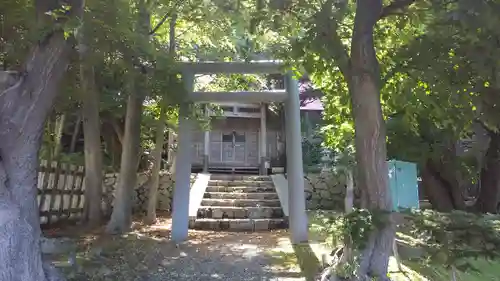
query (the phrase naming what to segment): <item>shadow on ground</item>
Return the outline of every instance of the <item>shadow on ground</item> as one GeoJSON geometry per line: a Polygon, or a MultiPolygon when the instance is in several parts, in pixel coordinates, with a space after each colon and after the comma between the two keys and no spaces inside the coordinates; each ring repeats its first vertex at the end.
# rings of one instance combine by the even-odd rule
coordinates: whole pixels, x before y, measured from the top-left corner
{"type": "Polygon", "coordinates": [[[189,241],[179,245],[170,241],[170,222],[164,219],[161,223],[152,227],[136,226],[134,231],[122,236],[111,236],[95,231],[89,235],[78,234],[73,237],[78,243],[78,249],[77,266],[69,266],[62,262],[58,264],[69,280],[78,281],[89,280],[102,281],[107,280],[120,281],[137,280],[159,281],[170,280],[229,280],[233,281],[272,280],[304,280],[300,273],[284,266],[280,266],[272,262],[273,257],[268,251],[278,246],[278,242],[288,236],[286,231],[259,233],[234,233],[191,231],[189,241]]]}
{"type": "Polygon", "coordinates": [[[317,273],[319,272],[321,264],[316,254],[308,243],[304,243],[302,244],[298,244],[292,245],[293,251],[284,250],[271,252],[273,259],[273,264],[279,265],[285,268],[293,269],[298,267],[307,281],[313,281],[317,273]]]}

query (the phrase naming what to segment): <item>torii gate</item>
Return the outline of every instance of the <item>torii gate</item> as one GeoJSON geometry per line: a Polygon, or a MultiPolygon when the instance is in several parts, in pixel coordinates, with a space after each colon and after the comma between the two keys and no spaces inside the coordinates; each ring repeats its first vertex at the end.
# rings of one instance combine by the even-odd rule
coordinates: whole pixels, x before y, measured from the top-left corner
{"type": "MultiPolygon", "coordinates": [[[[189,103],[196,102],[200,103],[217,102],[236,102],[259,103],[281,102],[285,104],[286,129],[286,149],[288,189],[289,222],[292,244],[308,241],[308,231],[307,216],[305,210],[305,204],[303,170],[299,95],[298,84],[290,71],[285,74],[285,90],[249,92],[194,92],[194,82],[195,74],[250,74],[254,73],[267,74],[274,74],[283,73],[284,64],[274,61],[258,61],[256,62],[204,62],[182,63],[182,71],[184,84],[188,94],[187,102],[180,105],[179,118],[178,146],[175,171],[175,184],[173,198],[172,227],[171,237],[173,241],[180,242],[188,239],[189,217],[189,202],[190,186],[193,121],[188,118],[189,103]]],[[[205,150],[205,159],[208,159],[207,152],[205,150]]],[[[262,157],[261,166],[265,163],[262,157]]]]}

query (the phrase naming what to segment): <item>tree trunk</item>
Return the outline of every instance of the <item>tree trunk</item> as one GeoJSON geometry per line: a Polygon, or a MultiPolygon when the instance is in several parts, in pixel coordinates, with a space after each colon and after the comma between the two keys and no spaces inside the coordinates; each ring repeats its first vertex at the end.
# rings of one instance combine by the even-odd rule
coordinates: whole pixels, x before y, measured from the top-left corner
{"type": "Polygon", "coordinates": [[[481,186],[479,196],[476,205],[478,211],[485,213],[497,213],[498,209],[500,192],[500,134],[492,131],[489,132],[490,140],[489,145],[484,158],[484,163],[481,172],[481,186]]]}
{"type": "MultiPolygon", "coordinates": [[[[50,281],[63,280],[49,263],[43,263],[40,245],[41,232],[37,199],[38,154],[45,121],[50,112],[56,97],[58,86],[66,70],[70,48],[70,40],[65,40],[64,31],[53,26],[47,26],[49,32],[37,42],[26,61],[23,71],[15,78],[4,72],[0,74],[0,280],[17,281],[50,281]]],[[[52,19],[44,14],[58,4],[58,1],[35,1],[38,19],[41,26],[46,24],[51,25],[52,19]]],[[[75,0],[68,3],[72,8],[68,14],[70,18],[80,15],[83,9],[83,1],[75,0]]]]}
{"type": "Polygon", "coordinates": [[[60,153],[62,148],[61,141],[64,130],[64,126],[66,122],[66,113],[62,113],[62,114],[56,117],[56,120],[54,128],[55,129],[54,140],[54,144],[52,156],[52,159],[56,161],[59,160],[60,153]]]}
{"type": "MultiPolygon", "coordinates": [[[[35,139],[40,137],[40,133],[38,136],[30,135],[30,143],[19,145],[9,152],[2,152],[2,159],[0,163],[0,229],[1,233],[0,238],[0,280],[17,281],[30,281],[63,280],[48,261],[42,261],[40,242],[41,231],[36,198],[37,192],[37,174],[38,162],[36,158],[40,144],[35,139]],[[15,159],[22,157],[22,161],[3,160],[4,158],[15,159]]],[[[2,142],[7,139],[2,137],[2,142]]]]}
{"type": "MultiPolygon", "coordinates": [[[[369,209],[390,211],[392,207],[390,195],[388,188],[388,166],[386,160],[387,155],[386,148],[386,129],[380,101],[380,78],[379,65],[376,57],[373,34],[375,25],[382,11],[382,0],[358,0],[357,5],[351,49],[351,74],[349,82],[355,130],[356,161],[358,166],[359,178],[358,182],[360,190],[365,192],[369,209]]],[[[387,276],[389,255],[391,255],[393,242],[395,234],[395,228],[391,218],[385,227],[376,230],[371,234],[366,246],[362,251],[360,257],[359,278],[375,277],[379,280],[389,280],[387,276]]]]}
{"type": "MultiPolygon", "coordinates": [[[[151,183],[149,190],[147,213],[146,222],[152,224],[156,222],[156,212],[159,183],[159,175],[162,163],[162,155],[165,138],[166,117],[167,112],[164,97],[160,101],[160,115],[158,120],[155,144],[155,148],[153,152],[153,162],[154,160],[151,183]]],[[[169,27],[169,54],[175,59],[176,43],[176,33],[175,35],[177,20],[177,15],[174,13],[171,17],[169,27]]]]}
{"type": "Polygon", "coordinates": [[[434,171],[430,168],[428,164],[425,164],[421,171],[422,184],[425,192],[428,197],[430,202],[435,210],[442,212],[449,212],[454,209],[454,205],[452,197],[447,186],[445,186],[438,176],[435,175],[434,171]]]}
{"type": "Polygon", "coordinates": [[[283,171],[285,175],[287,172],[287,162],[286,145],[286,127],[285,125],[287,121],[284,112],[284,108],[282,105],[279,110],[279,117],[282,125],[281,128],[281,142],[283,143],[282,152],[284,153],[280,153],[281,158],[280,156],[281,163],[280,163],[284,169],[283,171]]]}
{"type": "Polygon", "coordinates": [[[101,117],[102,125],[101,129],[103,138],[106,144],[106,151],[111,159],[112,161],[112,166],[115,170],[119,168],[119,164],[121,160],[121,156],[122,152],[123,144],[121,140],[119,140],[123,138],[123,134],[119,134],[116,130],[115,126],[112,122],[119,122],[113,117],[104,117],[101,112],[101,117]]]}
{"type": "Polygon", "coordinates": [[[124,233],[130,229],[132,221],[132,193],[136,185],[137,179],[137,165],[140,148],[140,129],[142,110],[143,95],[137,92],[139,87],[133,87],[134,92],[129,95],[127,103],[127,107],[123,145],[121,160],[120,171],[117,187],[115,191],[115,198],[113,204],[113,209],[110,221],[107,225],[106,230],[108,233],[115,234],[124,233]]]}
{"type": "Polygon", "coordinates": [[[345,172],[346,180],[346,192],[344,202],[344,210],[345,214],[347,214],[351,213],[354,207],[354,187],[353,174],[351,169],[347,168],[345,172]]]}
{"type": "Polygon", "coordinates": [[[93,66],[89,65],[88,60],[89,59],[87,47],[85,43],[82,29],[82,35],[79,39],[80,65],[80,74],[82,107],[84,142],[85,170],[85,196],[84,215],[83,219],[91,226],[96,226],[100,224],[102,216],[102,159],[102,151],[99,110],[100,99],[99,94],[95,86],[95,75],[93,66]]]}
{"type": "Polygon", "coordinates": [[[117,171],[119,167],[119,165],[121,158],[122,149],[122,145],[118,139],[118,138],[112,129],[107,128],[110,124],[103,124],[103,127],[101,127],[102,136],[104,141],[106,145],[106,149],[105,151],[107,154],[110,159],[111,157],[111,165],[115,171],[117,171]]]}
{"type": "Polygon", "coordinates": [[[109,122],[112,126],[117,137],[117,138],[121,145],[123,145],[123,141],[124,135],[122,131],[122,129],[116,118],[112,117],[110,117],[109,120],[109,122]]]}
{"type": "Polygon", "coordinates": [[[147,169],[151,168],[149,156],[145,154],[145,149],[140,146],[139,149],[139,151],[137,157],[138,160],[136,164],[136,171],[138,171],[141,169],[147,169]]]}
{"type": "Polygon", "coordinates": [[[174,146],[174,133],[171,131],[174,129],[169,128],[167,135],[168,135],[167,140],[167,160],[169,171],[169,172],[173,174],[175,171],[176,170],[172,169],[172,163],[174,159],[175,155],[174,146]]]}
{"type": "Polygon", "coordinates": [[[82,120],[82,114],[78,113],[77,119],[75,123],[74,129],[72,135],[69,152],[72,153],[74,153],[76,148],[76,143],[78,140],[80,132],[80,128],[82,120]]]}
{"type": "Polygon", "coordinates": [[[429,159],[422,168],[422,182],[425,192],[429,198],[430,202],[435,209],[441,212],[449,212],[453,210],[465,210],[465,203],[459,180],[457,180],[456,175],[449,170],[454,170],[452,163],[448,162],[446,164],[442,162],[437,163],[437,161],[429,159]]]}
{"type": "Polygon", "coordinates": [[[41,153],[40,151],[41,158],[49,160],[50,158],[50,163],[52,162],[53,156],[53,151],[54,143],[53,132],[55,132],[55,120],[51,120],[53,119],[50,113],[45,123],[44,130],[42,138],[42,142],[41,153]]]}
{"type": "MultiPolygon", "coordinates": [[[[132,194],[137,182],[137,169],[141,151],[140,142],[142,107],[145,96],[143,92],[146,90],[146,78],[143,73],[140,73],[136,70],[132,70],[133,79],[130,83],[132,84],[131,91],[128,98],[125,122],[125,130],[123,139],[121,163],[120,168],[120,174],[113,204],[113,211],[109,222],[106,228],[106,232],[113,234],[118,234],[130,230],[132,219],[132,194]]],[[[151,19],[147,4],[145,0],[140,0],[138,3],[138,13],[137,28],[138,36],[144,38],[143,44],[149,44],[150,19],[151,19]]],[[[135,58],[127,56],[128,61],[133,62],[135,58]]]]}
{"type": "Polygon", "coordinates": [[[450,194],[453,201],[454,208],[458,210],[465,210],[466,206],[465,203],[464,190],[461,170],[459,165],[458,165],[461,161],[457,155],[456,141],[452,141],[442,153],[440,157],[439,162],[435,160],[430,162],[429,162],[434,171],[435,176],[438,176],[448,189],[450,194]]]}
{"type": "Polygon", "coordinates": [[[175,175],[176,169],[176,165],[177,147],[177,136],[175,132],[169,131],[169,135],[168,144],[169,144],[168,153],[169,172],[171,175],[175,175]]]}
{"type": "Polygon", "coordinates": [[[149,188],[148,205],[147,210],[146,223],[152,224],[156,222],[156,210],[158,198],[158,191],[160,174],[165,133],[164,134],[165,129],[166,113],[165,106],[162,106],[159,118],[157,121],[156,130],[156,134],[155,147],[153,153],[153,160],[154,162],[153,167],[152,176],[149,188]]]}

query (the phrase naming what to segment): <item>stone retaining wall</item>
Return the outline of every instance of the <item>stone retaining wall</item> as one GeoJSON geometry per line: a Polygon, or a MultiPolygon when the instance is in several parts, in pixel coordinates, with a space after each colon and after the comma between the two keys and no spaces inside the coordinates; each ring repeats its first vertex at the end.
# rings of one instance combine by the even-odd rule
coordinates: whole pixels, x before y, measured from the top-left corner
{"type": "MultiPolygon", "coordinates": [[[[345,193],[345,177],[342,173],[338,174],[331,172],[315,173],[305,174],[304,179],[304,184],[307,209],[314,210],[343,210],[345,193]]],[[[173,175],[163,170],[160,174],[160,181],[158,199],[158,210],[170,212],[173,193],[174,180],[173,175]]],[[[137,186],[133,194],[133,211],[136,213],[145,212],[147,207],[148,191],[150,175],[143,173],[138,175],[137,186]]],[[[114,196],[114,191],[116,187],[118,179],[118,174],[106,174],[104,178],[103,189],[104,187],[104,207],[107,212],[110,212],[114,196]]],[[[191,183],[195,181],[196,174],[191,174],[191,183]]]]}
{"type": "MultiPolygon", "coordinates": [[[[160,175],[158,195],[158,203],[157,208],[158,210],[170,212],[173,193],[172,192],[175,181],[173,175],[166,171],[161,171],[160,175]]],[[[145,212],[147,208],[148,195],[148,191],[150,180],[150,174],[142,173],[138,175],[137,182],[137,186],[134,191],[133,196],[133,213],[145,212]]],[[[114,191],[118,183],[118,173],[114,174],[106,174],[103,183],[104,194],[103,195],[105,208],[107,212],[111,212],[109,206],[112,206],[114,195],[114,191]]],[[[195,181],[196,174],[191,174],[191,183],[195,181]]]]}
{"type": "MultiPolygon", "coordinates": [[[[306,208],[310,210],[344,210],[344,201],[346,189],[345,183],[346,179],[344,174],[331,171],[327,172],[305,174],[304,179],[304,184],[306,200],[306,208]]],[[[355,198],[359,197],[355,190],[355,198]]]]}

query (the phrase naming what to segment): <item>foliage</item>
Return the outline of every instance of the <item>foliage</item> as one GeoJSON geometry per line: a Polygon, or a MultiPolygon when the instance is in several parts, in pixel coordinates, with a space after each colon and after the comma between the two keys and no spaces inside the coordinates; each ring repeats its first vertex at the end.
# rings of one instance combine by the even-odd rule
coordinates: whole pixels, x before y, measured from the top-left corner
{"type": "Polygon", "coordinates": [[[365,209],[354,209],[351,213],[345,214],[315,214],[315,221],[312,225],[312,230],[325,236],[328,244],[335,246],[342,245],[334,254],[335,258],[343,262],[335,262],[334,267],[334,272],[339,277],[348,280],[353,277],[358,275],[358,270],[361,263],[361,255],[357,254],[365,250],[368,242],[377,231],[386,227],[389,221],[388,212],[380,211],[372,211],[365,209]],[[341,257],[337,256],[341,248],[342,252],[341,257]]]}
{"type": "Polygon", "coordinates": [[[350,241],[356,250],[361,250],[367,243],[370,235],[374,230],[382,228],[387,223],[387,213],[370,211],[365,209],[354,209],[352,212],[346,215],[339,213],[317,213],[314,218],[315,222],[312,226],[313,230],[319,233],[326,234],[328,245],[339,245],[343,244],[346,238],[350,241]]]}
{"type": "MultiPolygon", "coordinates": [[[[475,133],[474,123],[479,122],[494,131],[498,130],[498,116],[495,107],[498,102],[496,95],[492,94],[495,90],[496,72],[496,60],[498,49],[495,42],[499,38],[498,31],[493,27],[500,19],[496,14],[490,13],[499,6],[495,1],[463,1],[442,2],[436,1],[426,6],[427,13],[422,23],[423,30],[414,38],[394,52],[395,54],[383,93],[389,91],[402,93],[388,98],[386,103],[390,109],[388,121],[388,152],[390,157],[423,164],[428,159],[439,158],[460,140],[473,138],[475,133]]],[[[450,169],[458,171],[457,177],[464,179],[469,183],[477,182],[478,172],[484,164],[474,161],[477,155],[466,155],[455,158],[450,169]]]]}
{"type": "Polygon", "coordinates": [[[412,236],[412,241],[413,246],[421,248],[425,251],[425,259],[420,262],[446,265],[448,267],[452,266],[463,272],[475,269],[473,262],[476,259],[480,258],[488,260],[495,260],[500,258],[500,217],[496,215],[481,215],[459,211],[455,211],[450,213],[441,213],[430,210],[420,211],[415,210],[405,214],[406,222],[404,226],[408,234],[412,236]]]}
{"type": "Polygon", "coordinates": [[[23,0],[18,0],[14,1],[3,1],[0,4],[0,24],[2,27],[0,33],[0,44],[3,48],[0,48],[0,63],[3,70],[19,70],[30,47],[36,37],[33,31],[35,23],[35,20],[33,16],[35,12],[33,5],[33,1],[23,0]]]}
{"type": "MultiPolygon", "coordinates": [[[[401,247],[399,253],[403,263],[403,272],[399,272],[398,264],[394,258],[390,259],[389,267],[391,280],[415,280],[424,281],[428,280],[439,281],[446,281],[451,280],[450,270],[445,267],[447,265],[439,263],[435,260],[430,260],[426,259],[427,254],[419,250],[414,241],[414,235],[410,233],[410,229],[400,226],[398,234],[398,240],[403,242],[409,249],[411,253],[407,254],[401,247]],[[420,254],[424,256],[417,256],[420,254]]],[[[333,226],[333,222],[342,217],[341,214],[327,211],[316,210],[308,213],[309,217],[310,229],[315,241],[319,241],[326,244],[329,249],[342,245],[343,241],[339,241],[332,244],[332,237],[329,233],[334,232],[333,226]]],[[[462,272],[457,272],[457,280],[477,281],[484,280],[495,280],[498,275],[498,260],[492,261],[487,261],[481,258],[471,258],[467,261],[480,272],[469,270],[462,272]]],[[[335,237],[340,236],[337,233],[335,237]]]]}
{"type": "Polygon", "coordinates": [[[303,160],[304,166],[316,166],[322,164],[322,159],[324,152],[324,148],[322,144],[322,137],[321,133],[315,130],[311,136],[304,136],[302,139],[302,146],[303,160]]]}
{"type": "MultiPolygon", "coordinates": [[[[421,257],[415,261],[423,266],[432,267],[437,264],[448,268],[453,267],[462,272],[468,272],[476,270],[477,260],[497,261],[500,257],[500,227],[500,216],[489,214],[485,215],[456,211],[449,213],[441,213],[431,210],[406,210],[399,214],[393,214],[399,219],[404,219],[398,227],[399,237],[411,247],[422,250],[421,257]]],[[[349,238],[358,250],[367,241],[370,232],[378,227],[383,226],[386,217],[384,214],[374,215],[367,211],[359,209],[347,216],[337,213],[315,212],[311,220],[311,230],[324,236],[328,244],[332,246],[343,245],[345,236],[349,238]]]]}
{"type": "MultiPolygon", "coordinates": [[[[488,70],[491,64],[484,61],[495,61],[496,45],[488,42],[495,39],[497,30],[489,30],[497,21],[498,16],[490,13],[496,8],[495,0],[480,2],[463,0],[447,2],[433,1],[418,1],[401,14],[378,21],[375,33],[375,42],[382,75],[382,107],[388,122],[388,157],[415,162],[421,162],[430,157],[439,156],[445,143],[471,136],[471,123],[477,116],[477,87],[472,84],[471,75],[487,77],[495,71],[488,70]]],[[[283,19],[275,24],[280,34],[291,38],[291,44],[283,48],[291,57],[287,59],[300,61],[300,70],[308,73],[315,85],[324,92],[325,119],[326,123],[324,128],[325,144],[339,154],[353,150],[354,129],[350,106],[349,93],[344,66],[350,62],[344,61],[348,54],[353,22],[355,3],[348,1],[326,1],[320,2],[304,1],[285,11],[268,11],[273,15],[278,15],[283,19]]],[[[478,170],[464,163],[458,163],[461,169],[473,171],[478,170]]],[[[483,80],[478,80],[477,86],[483,87],[483,80]]],[[[489,79],[485,85],[493,85],[489,79]]]]}

